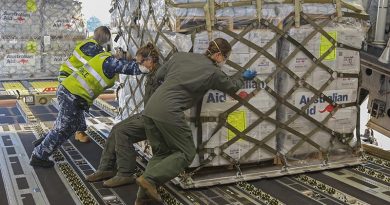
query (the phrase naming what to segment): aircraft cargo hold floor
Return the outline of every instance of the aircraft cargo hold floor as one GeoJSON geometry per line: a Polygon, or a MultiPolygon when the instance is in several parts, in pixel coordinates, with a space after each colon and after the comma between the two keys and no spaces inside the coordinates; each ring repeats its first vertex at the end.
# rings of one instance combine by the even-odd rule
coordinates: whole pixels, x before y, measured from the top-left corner
{"type": "MultiPolygon", "coordinates": [[[[26,123],[23,112],[15,106],[0,108],[0,170],[1,174],[0,183],[0,205],[7,204],[14,205],[18,204],[33,205],[53,204],[58,205],[85,204],[134,204],[138,187],[134,184],[117,188],[103,188],[102,182],[94,183],[89,183],[84,180],[85,176],[95,171],[98,165],[105,139],[113,122],[112,118],[105,111],[93,106],[87,117],[87,122],[89,126],[88,133],[93,140],[89,143],[80,143],[72,138],[62,145],[59,151],[54,154],[53,158],[56,162],[55,167],[50,169],[31,167],[28,163],[33,147],[32,142],[44,133],[45,129],[50,128],[57,112],[55,106],[51,105],[43,106],[27,106],[39,123],[26,123]]],[[[197,189],[184,190],[168,182],[160,191],[164,199],[164,204],[180,204],[215,205],[232,204],[236,205],[259,204],[300,204],[375,204],[379,205],[390,204],[390,161],[370,154],[365,154],[366,162],[361,166],[275,178],[197,189]]],[[[140,171],[144,168],[144,160],[138,159],[140,171]]],[[[382,156],[389,157],[388,153],[382,156]]]]}

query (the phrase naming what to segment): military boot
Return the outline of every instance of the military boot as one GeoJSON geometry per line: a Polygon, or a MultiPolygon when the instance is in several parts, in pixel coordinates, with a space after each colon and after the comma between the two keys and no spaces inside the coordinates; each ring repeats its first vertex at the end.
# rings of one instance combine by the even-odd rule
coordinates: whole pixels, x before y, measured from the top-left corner
{"type": "Polygon", "coordinates": [[[30,164],[31,166],[38,167],[50,168],[54,166],[54,162],[48,159],[41,159],[36,156],[33,154],[31,157],[30,164]]]}
{"type": "Polygon", "coordinates": [[[141,176],[136,179],[136,183],[145,190],[148,196],[152,199],[157,202],[162,202],[162,199],[158,193],[155,185],[152,184],[145,179],[144,176],[141,176]]]}
{"type": "Polygon", "coordinates": [[[85,143],[90,141],[90,139],[88,135],[83,131],[76,131],[75,136],[75,140],[78,141],[85,143]]]}
{"type": "Polygon", "coordinates": [[[86,181],[91,182],[95,182],[103,180],[115,176],[115,173],[112,171],[103,171],[97,170],[96,172],[87,176],[86,177],[86,181]]]}
{"type": "Polygon", "coordinates": [[[106,187],[111,187],[109,188],[121,186],[134,183],[136,177],[134,175],[130,176],[119,176],[117,175],[112,178],[106,181],[104,181],[103,186],[106,187]]]}

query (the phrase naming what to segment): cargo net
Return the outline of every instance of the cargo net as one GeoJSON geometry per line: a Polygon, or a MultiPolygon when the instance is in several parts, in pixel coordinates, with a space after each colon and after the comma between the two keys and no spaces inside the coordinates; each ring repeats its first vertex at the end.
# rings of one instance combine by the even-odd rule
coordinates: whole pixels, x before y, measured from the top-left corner
{"type": "Polygon", "coordinates": [[[76,42],[84,38],[86,33],[81,17],[81,3],[73,0],[9,0],[1,0],[0,6],[0,79],[22,79],[53,78],[57,77],[59,67],[67,58],[71,53],[76,42]]]}
{"type": "MultiPolygon", "coordinates": [[[[274,3],[265,1],[159,0],[120,0],[112,2],[112,26],[117,29],[117,45],[134,54],[139,47],[151,41],[159,49],[161,60],[166,61],[177,51],[204,53],[210,40],[219,37],[227,39],[232,46],[232,52],[226,66],[221,69],[230,76],[247,69],[256,70],[258,74],[254,80],[245,82],[244,86],[236,94],[231,96],[216,90],[209,90],[198,105],[186,112],[189,125],[193,131],[194,141],[198,149],[198,153],[188,170],[179,177],[178,182],[184,187],[195,187],[228,182],[297,173],[310,170],[319,170],[346,166],[359,163],[359,108],[357,104],[360,65],[359,50],[365,37],[367,16],[357,2],[329,1],[315,1],[303,4],[296,2],[274,3]],[[236,178],[218,178],[218,174],[212,176],[212,170],[219,172],[224,169],[224,177],[227,172],[236,173],[236,178]]],[[[122,88],[119,92],[120,114],[117,119],[123,119],[134,113],[142,110],[142,93],[136,94],[134,90],[142,90],[144,82],[138,77],[122,77],[122,88]]],[[[146,141],[141,146],[146,154],[152,155],[146,141]]]]}

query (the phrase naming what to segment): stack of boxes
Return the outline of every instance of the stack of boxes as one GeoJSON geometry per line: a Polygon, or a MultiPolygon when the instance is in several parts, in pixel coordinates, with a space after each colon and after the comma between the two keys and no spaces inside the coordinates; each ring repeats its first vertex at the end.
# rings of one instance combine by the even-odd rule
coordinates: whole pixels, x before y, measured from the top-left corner
{"type": "MultiPolygon", "coordinates": [[[[113,31],[115,40],[113,45],[114,49],[122,49],[128,52],[134,57],[137,50],[137,45],[141,45],[140,33],[134,30],[132,26],[136,18],[136,11],[138,7],[138,1],[131,0],[129,1],[112,1],[112,9],[110,10],[111,16],[111,21],[110,26],[113,31]],[[127,44],[132,39],[136,41],[136,43],[127,44]]],[[[118,109],[119,113],[115,120],[118,122],[125,119],[130,116],[142,112],[144,107],[143,100],[145,77],[141,76],[136,76],[120,75],[119,77],[120,85],[117,90],[117,94],[119,106],[118,109]]]]}
{"type": "Polygon", "coordinates": [[[46,1],[42,8],[43,18],[43,31],[44,39],[43,43],[44,47],[43,53],[43,64],[42,68],[43,72],[52,74],[53,75],[57,75],[60,66],[69,56],[72,52],[78,40],[79,41],[85,39],[86,33],[81,14],[81,2],[70,0],[52,0],[50,1],[46,1]]]}
{"type": "MultiPolygon", "coordinates": [[[[329,73],[323,68],[314,64],[310,58],[302,52],[298,52],[286,65],[295,75],[301,77],[306,74],[304,81],[313,87],[317,90],[324,86],[326,87],[322,93],[330,98],[334,102],[339,105],[357,102],[358,78],[349,78],[341,77],[340,74],[359,74],[360,70],[360,62],[359,51],[343,48],[335,48],[324,59],[322,63],[331,68],[333,73],[329,73]],[[332,77],[336,79],[329,81],[330,85],[325,83],[332,77]],[[307,73],[311,67],[315,69],[311,72],[307,73]]],[[[322,123],[335,132],[344,133],[352,133],[356,127],[357,115],[357,110],[356,106],[341,108],[335,111],[333,106],[318,96],[314,102],[304,112],[317,121],[322,123]],[[328,115],[332,115],[327,121],[322,122],[328,115]]],[[[364,36],[362,28],[357,25],[330,24],[322,29],[339,42],[360,50],[364,36]]],[[[317,58],[324,54],[329,49],[331,45],[328,39],[318,33],[305,45],[305,48],[317,58]]],[[[307,88],[300,87],[285,99],[297,108],[301,108],[307,104],[315,94],[307,88]]],[[[328,133],[319,131],[309,138],[326,150],[330,146],[333,150],[346,147],[328,133]]],[[[298,130],[305,136],[318,126],[304,117],[300,116],[289,124],[291,128],[298,130]]],[[[284,72],[280,73],[279,93],[284,97],[297,83],[291,76],[284,72]]],[[[282,154],[287,152],[301,140],[301,138],[285,131],[283,136],[280,140],[282,154]]],[[[289,35],[300,43],[313,31],[313,27],[306,25],[299,28],[290,29],[289,35]]],[[[291,43],[286,40],[282,41],[281,59],[285,59],[297,48],[291,43]]],[[[278,111],[279,120],[285,122],[297,113],[282,105],[278,111]]],[[[298,155],[308,153],[315,152],[316,148],[305,142],[294,154],[298,155]]]]}
{"type": "Polygon", "coordinates": [[[45,1],[37,0],[18,1],[10,0],[5,0],[0,2],[0,65],[0,78],[5,79],[13,79],[52,78],[57,76],[60,64],[70,55],[74,47],[76,41],[85,38],[85,30],[81,18],[81,3],[71,0],[60,1],[56,0],[45,1]]]}
{"type": "Polygon", "coordinates": [[[0,77],[9,79],[16,75],[22,77],[28,78],[40,69],[41,65],[41,53],[40,55],[41,46],[40,42],[41,38],[41,31],[40,18],[41,14],[39,7],[40,1],[17,1],[5,0],[0,2],[0,53],[0,77]]]}
{"type": "MultiPolygon", "coordinates": [[[[237,93],[240,97],[245,97],[257,88],[267,86],[274,90],[276,81],[272,80],[267,84],[263,81],[275,71],[276,65],[271,61],[263,56],[259,56],[249,68],[258,72],[257,78],[262,82],[250,81],[245,81],[244,86],[237,93]]],[[[239,102],[228,95],[218,90],[210,90],[205,95],[202,102],[201,117],[217,117],[231,107],[239,102]]],[[[262,148],[258,149],[247,157],[240,158],[245,154],[255,145],[245,140],[239,140],[224,150],[226,154],[237,160],[241,159],[240,163],[248,163],[262,161],[271,159],[275,156],[262,148]]],[[[216,130],[217,122],[202,122],[202,142],[205,148],[213,148],[218,147],[232,139],[236,135],[226,127],[216,130]]],[[[238,130],[243,131],[258,120],[258,116],[245,106],[241,106],[230,114],[227,121],[238,130]]],[[[229,60],[243,68],[257,53],[254,49],[238,41],[233,47],[229,60]]],[[[268,29],[253,29],[243,37],[261,47],[264,47],[276,35],[268,29]]],[[[275,99],[268,93],[264,90],[261,91],[248,101],[263,113],[270,110],[276,103],[275,99]]],[[[275,130],[275,125],[267,121],[263,121],[254,128],[249,131],[247,135],[257,140],[261,141],[268,135],[275,130]]],[[[194,42],[194,52],[199,53],[204,53],[207,49],[209,43],[208,34],[205,30],[204,32],[196,34],[194,42]]],[[[211,166],[219,166],[231,164],[228,160],[220,156],[218,156],[208,164],[211,166]]],[[[216,30],[213,34],[213,38],[224,38],[231,42],[232,37],[216,30]]],[[[222,68],[225,73],[229,75],[235,75],[237,70],[227,65],[222,68]]],[[[274,42],[266,51],[276,58],[276,45],[274,42]]],[[[194,123],[191,123],[194,137],[198,135],[198,130],[194,123]]],[[[276,150],[275,140],[270,140],[265,143],[276,150]]],[[[198,157],[194,157],[196,158],[191,166],[195,167],[199,165],[198,157]]],[[[269,117],[276,119],[276,112],[272,112],[269,117]]],[[[194,116],[195,110],[193,108],[191,115],[194,116]]],[[[210,155],[205,154],[204,159],[210,155]]],[[[234,30],[238,33],[242,30],[234,30]]]]}
{"type": "MultiPolygon", "coordinates": [[[[253,141],[240,139],[227,147],[223,146],[237,135],[225,126],[217,130],[218,120],[206,120],[202,122],[202,133],[198,134],[199,128],[192,120],[188,122],[193,131],[194,141],[197,146],[200,141],[203,147],[213,151],[217,156],[205,166],[221,166],[233,163],[221,155],[222,152],[242,164],[255,163],[278,158],[275,153],[285,155],[287,160],[295,161],[297,158],[310,161],[308,154],[337,150],[350,156],[353,144],[341,143],[340,139],[334,138],[328,130],[343,134],[352,134],[357,124],[357,108],[354,106],[337,109],[334,113],[325,101],[320,98],[314,101],[302,114],[287,107],[284,102],[292,104],[295,108],[300,109],[314,96],[313,90],[304,88],[305,82],[318,90],[324,86],[323,94],[338,104],[357,102],[358,77],[345,78],[337,74],[359,74],[359,51],[343,48],[335,48],[322,62],[331,69],[331,73],[316,65],[312,65],[314,60],[301,51],[297,52],[291,59],[286,60],[296,47],[287,38],[287,34],[300,43],[315,29],[303,21],[300,27],[288,25],[288,16],[293,16],[294,6],[286,4],[268,4],[263,2],[261,9],[262,17],[279,29],[285,29],[286,35],[280,36],[270,26],[258,25],[247,30],[250,21],[258,17],[256,4],[234,7],[230,5],[241,2],[237,0],[215,0],[216,4],[226,6],[215,10],[215,26],[212,32],[206,31],[209,14],[205,9],[210,1],[202,0],[176,0],[168,1],[159,0],[155,1],[146,1],[138,5],[139,1],[131,1],[126,4],[122,1],[118,1],[122,8],[129,11],[120,13],[134,16],[114,16],[113,22],[123,29],[131,22],[117,20],[121,18],[136,22],[127,31],[125,35],[133,34],[134,40],[123,41],[130,52],[135,53],[137,46],[151,41],[156,44],[164,61],[175,51],[205,53],[210,39],[221,37],[231,42],[233,49],[228,62],[222,69],[226,74],[231,75],[246,69],[256,70],[258,74],[255,81],[246,81],[244,86],[235,94],[244,98],[254,90],[260,88],[248,102],[262,113],[267,113],[268,120],[262,119],[250,109],[242,105],[229,114],[226,121],[240,131],[244,131],[253,141]],[[290,70],[290,74],[276,65],[275,61],[281,62],[290,70]],[[291,133],[291,129],[309,138],[304,139],[291,133]],[[263,48],[270,56],[260,55],[258,47],[263,48]],[[320,123],[324,124],[329,130],[317,128],[320,123]],[[291,73],[303,78],[296,82],[291,73]],[[308,139],[319,145],[314,147],[307,142],[308,139]],[[278,123],[284,123],[289,129],[277,126],[278,123]],[[281,102],[274,97],[273,93],[282,98],[281,102]],[[326,84],[331,75],[335,79],[326,84]],[[255,127],[247,130],[253,123],[257,123],[255,127]],[[230,31],[226,32],[220,31],[221,27],[230,31]],[[141,18],[133,15],[140,12],[141,18]],[[307,119],[315,119],[316,124],[307,119]],[[250,41],[254,46],[247,46],[250,41]],[[236,33],[239,37],[228,33],[236,33]],[[135,29],[138,25],[140,30],[135,29]],[[199,135],[202,139],[198,140],[199,135]]],[[[323,29],[338,42],[359,49],[365,35],[365,29],[358,19],[342,18],[339,22],[331,21],[323,29]]],[[[211,89],[204,95],[200,118],[214,119],[239,102],[224,93],[211,89]]],[[[333,4],[303,4],[302,12],[310,15],[317,24],[324,20],[324,16],[335,13],[336,9],[333,4]]],[[[317,31],[310,41],[303,46],[314,56],[318,58],[331,47],[330,41],[317,31]]],[[[206,153],[204,156],[195,157],[191,167],[201,166],[201,158],[205,159],[210,155],[206,153]]],[[[185,113],[191,119],[195,117],[195,107],[185,113]]],[[[136,98],[138,102],[142,99],[128,94],[128,98],[136,98]]],[[[321,164],[323,159],[317,157],[317,164],[321,164]]],[[[120,101],[125,102],[130,100],[123,97],[120,101]]],[[[130,108],[129,104],[121,104],[130,108]]]]}
{"type": "Polygon", "coordinates": [[[119,107],[118,109],[119,113],[116,117],[116,121],[121,121],[133,115],[138,114],[142,112],[144,108],[143,99],[143,94],[145,93],[144,84],[146,79],[145,76],[130,76],[120,75],[119,80],[121,83],[118,91],[119,107]]]}

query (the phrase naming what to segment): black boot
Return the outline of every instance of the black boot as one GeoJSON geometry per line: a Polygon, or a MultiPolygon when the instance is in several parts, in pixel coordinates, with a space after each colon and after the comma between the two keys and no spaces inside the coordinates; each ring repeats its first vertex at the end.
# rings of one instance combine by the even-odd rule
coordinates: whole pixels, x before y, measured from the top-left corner
{"type": "Polygon", "coordinates": [[[40,143],[41,145],[41,143],[45,138],[46,137],[42,137],[38,139],[33,141],[32,144],[35,146],[33,147],[37,147],[40,143]]]}
{"type": "Polygon", "coordinates": [[[32,154],[30,162],[30,165],[33,166],[48,168],[50,168],[54,166],[54,162],[48,159],[41,159],[36,156],[33,154],[32,154]]]}

